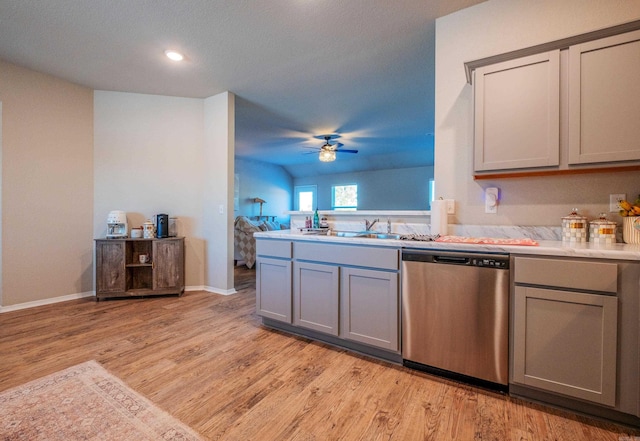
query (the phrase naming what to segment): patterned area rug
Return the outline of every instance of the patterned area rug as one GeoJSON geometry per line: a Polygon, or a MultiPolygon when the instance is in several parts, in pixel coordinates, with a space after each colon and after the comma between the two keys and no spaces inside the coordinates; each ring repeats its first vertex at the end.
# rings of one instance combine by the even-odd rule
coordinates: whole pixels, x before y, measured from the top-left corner
{"type": "Polygon", "coordinates": [[[157,407],[110,374],[95,361],[89,361],[0,393],[0,440],[63,440],[67,441],[74,440],[202,440],[194,431],[157,407]]]}

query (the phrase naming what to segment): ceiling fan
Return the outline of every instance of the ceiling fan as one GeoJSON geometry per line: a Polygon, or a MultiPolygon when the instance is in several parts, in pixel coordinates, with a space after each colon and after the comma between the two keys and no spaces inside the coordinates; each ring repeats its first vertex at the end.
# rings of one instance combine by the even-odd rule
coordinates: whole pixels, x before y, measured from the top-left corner
{"type": "Polygon", "coordinates": [[[313,151],[307,153],[319,153],[319,160],[323,162],[330,162],[335,161],[336,157],[336,153],[358,153],[358,150],[348,149],[342,149],[343,144],[339,143],[331,144],[330,141],[339,137],[339,135],[335,134],[328,135],[320,135],[315,137],[325,139],[325,143],[320,147],[307,147],[313,150],[313,151]]]}

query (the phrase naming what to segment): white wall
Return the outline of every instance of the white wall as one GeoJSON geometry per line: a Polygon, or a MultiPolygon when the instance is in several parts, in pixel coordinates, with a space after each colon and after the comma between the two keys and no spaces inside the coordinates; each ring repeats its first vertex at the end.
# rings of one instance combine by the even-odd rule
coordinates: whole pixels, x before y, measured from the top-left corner
{"type": "Polygon", "coordinates": [[[94,237],[104,237],[106,233],[106,218],[110,210],[122,210],[127,212],[129,227],[139,226],[154,214],[165,213],[179,218],[179,235],[185,236],[186,286],[204,286],[204,240],[202,230],[203,136],[203,100],[195,99],[102,91],[96,91],[94,95],[94,148],[95,154],[94,237]]]}
{"type": "Polygon", "coordinates": [[[455,223],[478,224],[530,225],[559,225],[561,217],[567,215],[574,206],[593,219],[602,211],[608,211],[609,193],[625,193],[632,199],[640,192],[637,172],[603,173],[569,176],[501,179],[473,181],[473,131],[472,86],[466,83],[464,62],[523,48],[631,21],[640,19],[640,1],[634,0],[491,0],[436,20],[435,178],[438,195],[458,200],[455,223]],[[497,215],[484,214],[483,190],[488,187],[500,187],[501,199],[497,215]]]}
{"type": "Polygon", "coordinates": [[[233,193],[235,140],[235,99],[233,94],[226,92],[204,99],[204,153],[204,167],[203,232],[206,239],[206,269],[205,280],[208,287],[216,292],[225,293],[234,292],[233,268],[233,193]]]}
{"type": "MultiPolygon", "coordinates": [[[[229,119],[226,104],[221,108],[221,115],[210,115],[204,110],[208,100],[115,92],[96,91],[94,102],[94,135],[95,179],[93,228],[95,237],[104,237],[106,233],[106,218],[110,210],[122,210],[127,211],[129,226],[138,226],[154,214],[163,213],[178,217],[178,235],[185,236],[186,256],[186,287],[207,287],[215,291],[226,291],[233,286],[232,273],[230,287],[227,275],[217,277],[211,275],[221,268],[232,267],[232,257],[225,263],[216,253],[226,256],[228,239],[225,227],[217,224],[211,232],[211,206],[226,205],[227,194],[231,188],[226,181],[228,173],[224,162],[226,143],[218,145],[207,140],[218,131],[224,132],[222,138],[228,137],[229,119]],[[219,150],[218,157],[211,157],[211,149],[219,150]],[[216,266],[212,272],[209,266],[216,266]]],[[[227,101],[227,93],[209,99],[227,101]]]]}

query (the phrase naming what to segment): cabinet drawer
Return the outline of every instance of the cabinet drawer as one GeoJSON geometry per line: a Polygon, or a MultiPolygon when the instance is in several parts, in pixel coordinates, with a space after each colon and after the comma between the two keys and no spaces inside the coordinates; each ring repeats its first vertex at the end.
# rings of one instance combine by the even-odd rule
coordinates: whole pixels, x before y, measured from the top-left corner
{"type": "Polygon", "coordinates": [[[260,239],[256,241],[256,251],[257,255],[262,256],[268,256],[284,258],[291,258],[292,253],[291,246],[291,242],[284,240],[276,240],[260,239]]]}
{"type": "Polygon", "coordinates": [[[616,293],[618,277],[616,263],[540,258],[516,257],[514,265],[514,282],[517,283],[577,289],[583,290],[616,293]]]}
{"type": "Polygon", "coordinates": [[[301,260],[332,263],[338,265],[348,265],[393,270],[398,270],[399,266],[399,249],[344,245],[339,245],[323,243],[294,242],[294,259],[301,260]]]}

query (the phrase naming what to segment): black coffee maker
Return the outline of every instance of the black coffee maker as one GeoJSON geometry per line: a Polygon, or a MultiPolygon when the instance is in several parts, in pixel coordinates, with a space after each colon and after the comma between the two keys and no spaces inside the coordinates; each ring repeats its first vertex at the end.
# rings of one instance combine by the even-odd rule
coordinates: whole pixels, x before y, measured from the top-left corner
{"type": "Polygon", "coordinates": [[[156,238],[165,238],[169,237],[169,216],[166,214],[156,214],[156,238]]]}

